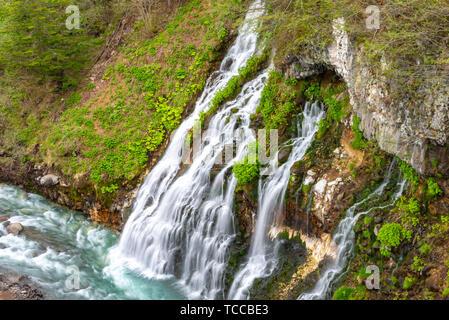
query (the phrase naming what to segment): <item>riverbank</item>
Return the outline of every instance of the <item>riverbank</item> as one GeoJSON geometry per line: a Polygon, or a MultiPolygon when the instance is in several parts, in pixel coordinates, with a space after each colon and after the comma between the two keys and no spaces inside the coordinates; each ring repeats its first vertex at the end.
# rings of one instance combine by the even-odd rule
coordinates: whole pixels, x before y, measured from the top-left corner
{"type": "Polygon", "coordinates": [[[26,276],[20,275],[1,269],[0,270],[0,300],[45,300],[49,299],[38,285],[33,282],[26,276]]]}

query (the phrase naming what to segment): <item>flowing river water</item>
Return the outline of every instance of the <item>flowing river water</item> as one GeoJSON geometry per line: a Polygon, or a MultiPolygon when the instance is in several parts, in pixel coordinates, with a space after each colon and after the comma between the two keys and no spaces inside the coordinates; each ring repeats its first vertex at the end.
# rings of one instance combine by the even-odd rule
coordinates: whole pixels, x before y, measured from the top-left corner
{"type": "Polygon", "coordinates": [[[18,188],[0,184],[0,217],[7,217],[11,223],[18,222],[24,226],[24,231],[17,236],[7,233],[4,226],[0,222],[0,267],[18,274],[29,276],[32,281],[39,285],[50,298],[62,299],[185,299],[178,286],[173,281],[148,279],[119,266],[113,267],[108,254],[111,247],[117,244],[118,236],[104,228],[95,225],[77,212],[73,212],[47,201],[40,196],[26,193],[18,188]],[[74,287],[71,280],[76,267],[79,271],[79,288],[74,287]]]}

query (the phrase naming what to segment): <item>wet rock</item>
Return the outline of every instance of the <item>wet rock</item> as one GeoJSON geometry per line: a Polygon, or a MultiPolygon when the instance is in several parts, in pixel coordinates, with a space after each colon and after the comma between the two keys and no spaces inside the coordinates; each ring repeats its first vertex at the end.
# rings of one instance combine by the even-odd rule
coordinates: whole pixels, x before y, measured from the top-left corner
{"type": "Polygon", "coordinates": [[[374,232],[375,236],[377,236],[381,227],[381,226],[380,224],[376,224],[374,228],[374,232]]]}
{"type": "MultiPolygon", "coordinates": [[[[445,177],[449,176],[449,164],[447,160],[449,156],[449,103],[448,105],[449,91],[448,80],[434,82],[433,72],[429,72],[423,82],[417,89],[418,100],[412,95],[402,94],[394,95],[392,90],[397,84],[387,77],[380,76],[383,72],[377,73],[369,62],[364,48],[356,43],[350,36],[345,27],[345,18],[338,18],[333,25],[333,32],[334,41],[323,50],[316,49],[304,54],[300,53],[289,55],[286,59],[287,68],[286,75],[300,79],[306,76],[320,73],[320,67],[334,70],[346,83],[351,104],[355,113],[361,119],[360,128],[367,139],[376,140],[380,148],[386,152],[394,154],[415,168],[419,173],[427,175],[435,175],[437,171],[445,177]],[[435,159],[438,166],[433,168],[430,159],[435,159]]],[[[386,60],[382,59],[381,64],[382,68],[388,68],[386,60]]]]}
{"type": "Polygon", "coordinates": [[[346,193],[342,192],[338,194],[336,199],[337,201],[338,202],[342,201],[342,200],[344,197],[345,194],[346,193]]]}
{"type": "Polygon", "coordinates": [[[420,271],[420,275],[426,277],[428,276],[429,272],[432,268],[432,266],[426,266],[420,271]]]}
{"type": "Polygon", "coordinates": [[[38,300],[47,299],[47,298],[41,288],[36,284],[31,281],[28,277],[10,273],[0,269],[0,300],[38,300]]]}
{"type": "Polygon", "coordinates": [[[59,177],[55,175],[51,174],[49,174],[40,178],[39,183],[43,186],[53,186],[58,184],[59,182],[59,177]]]}
{"type": "Polygon", "coordinates": [[[287,161],[291,151],[291,148],[284,148],[280,150],[278,154],[278,161],[281,163],[283,163],[287,161]]]}
{"type": "Polygon", "coordinates": [[[425,281],[425,286],[432,291],[439,291],[439,275],[437,271],[435,270],[433,270],[430,275],[425,281]]]}
{"type": "Polygon", "coordinates": [[[304,185],[311,185],[315,182],[316,178],[315,179],[316,173],[314,171],[310,170],[308,170],[307,173],[307,175],[304,181],[304,185]]]}
{"type": "Polygon", "coordinates": [[[312,187],[313,197],[313,205],[310,212],[324,228],[322,231],[330,233],[334,225],[337,220],[340,213],[341,205],[337,199],[339,195],[343,193],[342,187],[344,186],[343,179],[339,177],[335,179],[331,176],[325,175],[323,177],[319,178],[317,183],[312,187]]]}
{"type": "Polygon", "coordinates": [[[8,220],[8,217],[0,217],[0,223],[4,222],[8,220]]]}
{"type": "Polygon", "coordinates": [[[24,229],[22,225],[23,224],[17,223],[12,223],[8,225],[6,229],[8,233],[12,234],[17,235],[24,229]]]}
{"type": "Polygon", "coordinates": [[[230,70],[231,67],[234,62],[234,60],[233,59],[229,57],[223,64],[223,69],[226,70],[230,70]]]}

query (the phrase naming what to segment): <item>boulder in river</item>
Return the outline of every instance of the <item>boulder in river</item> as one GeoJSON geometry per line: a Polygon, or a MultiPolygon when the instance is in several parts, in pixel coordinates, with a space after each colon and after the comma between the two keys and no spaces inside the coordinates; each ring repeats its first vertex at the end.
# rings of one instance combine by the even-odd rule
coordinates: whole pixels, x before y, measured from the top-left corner
{"type": "Polygon", "coordinates": [[[42,186],[53,186],[58,184],[59,182],[59,177],[55,175],[51,174],[44,175],[46,176],[41,177],[39,181],[42,186]]]}
{"type": "Polygon", "coordinates": [[[8,220],[8,217],[0,217],[0,223],[4,222],[8,220]]]}
{"type": "Polygon", "coordinates": [[[15,234],[13,235],[18,235],[24,228],[22,224],[18,223],[12,223],[8,225],[6,229],[8,233],[15,234]]]}

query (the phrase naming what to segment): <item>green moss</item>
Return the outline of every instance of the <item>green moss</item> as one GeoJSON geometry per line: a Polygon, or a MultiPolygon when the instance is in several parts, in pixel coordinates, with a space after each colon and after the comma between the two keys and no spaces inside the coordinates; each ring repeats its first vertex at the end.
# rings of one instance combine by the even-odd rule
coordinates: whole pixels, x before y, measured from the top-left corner
{"type": "Polygon", "coordinates": [[[303,185],[302,187],[302,191],[307,194],[309,193],[311,189],[311,185],[303,185]]]}
{"type": "Polygon", "coordinates": [[[419,249],[420,253],[424,255],[425,256],[432,252],[433,250],[432,246],[426,243],[422,245],[419,249]]]}
{"type": "Polygon", "coordinates": [[[361,285],[356,288],[346,287],[344,287],[344,286],[337,289],[334,294],[332,299],[335,300],[361,300],[366,299],[367,294],[366,292],[366,288],[362,285],[361,285]]]}
{"type": "Polygon", "coordinates": [[[318,129],[319,127],[317,134],[317,139],[321,139],[323,137],[330,127],[330,126],[329,122],[325,119],[323,119],[318,122],[318,129]]]}
{"type": "Polygon", "coordinates": [[[335,292],[333,296],[333,300],[350,300],[350,298],[354,295],[355,289],[348,287],[339,287],[335,292]]]}
{"type": "Polygon", "coordinates": [[[365,216],[363,220],[364,224],[367,226],[368,226],[374,221],[374,217],[365,216]]]}
{"type": "Polygon", "coordinates": [[[407,290],[413,286],[416,282],[416,278],[414,277],[406,277],[403,283],[403,289],[407,290]]]}
{"type": "Polygon", "coordinates": [[[353,148],[358,149],[365,149],[367,146],[367,144],[363,137],[363,133],[362,132],[359,128],[359,123],[360,125],[361,120],[355,113],[353,116],[353,125],[351,126],[354,136],[353,140],[350,143],[353,148]]]}

